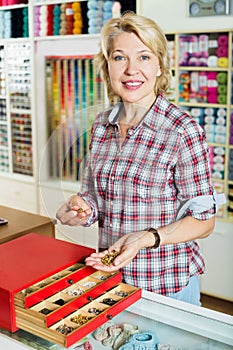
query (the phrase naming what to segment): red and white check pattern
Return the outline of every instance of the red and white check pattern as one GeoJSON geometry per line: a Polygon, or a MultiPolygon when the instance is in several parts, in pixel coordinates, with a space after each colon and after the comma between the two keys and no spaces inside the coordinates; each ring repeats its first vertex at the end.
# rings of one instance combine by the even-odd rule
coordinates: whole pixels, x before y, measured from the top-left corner
{"type": "MultiPolygon", "coordinates": [[[[208,148],[203,129],[197,124],[185,113],[169,102],[161,93],[140,124],[130,129],[123,144],[120,135],[118,121],[118,113],[121,106],[117,105],[112,109],[98,115],[93,125],[90,149],[83,177],[82,195],[92,207],[93,213],[90,223],[99,220],[99,245],[100,249],[107,248],[123,235],[130,232],[140,231],[149,227],[159,228],[175,221],[178,211],[185,202],[191,198],[206,195],[213,196],[213,189],[210,178],[208,158],[208,148]]],[[[204,262],[196,242],[189,242],[163,246],[157,249],[142,249],[130,264],[122,270],[125,282],[147,290],[166,295],[177,292],[187,284],[190,276],[204,273],[204,262]]],[[[186,215],[190,215],[201,220],[206,220],[215,215],[215,206],[213,200],[213,207],[203,212],[187,209],[186,215]]]]}

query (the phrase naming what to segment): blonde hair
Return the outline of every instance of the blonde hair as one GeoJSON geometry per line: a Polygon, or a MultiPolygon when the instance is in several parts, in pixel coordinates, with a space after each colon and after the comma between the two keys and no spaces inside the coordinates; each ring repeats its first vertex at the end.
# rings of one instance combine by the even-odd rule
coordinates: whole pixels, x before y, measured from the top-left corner
{"type": "Polygon", "coordinates": [[[132,12],[126,12],[120,17],[111,19],[103,26],[101,33],[100,50],[95,58],[95,62],[100,73],[106,85],[108,97],[111,103],[115,102],[120,100],[120,96],[116,95],[111,86],[108,71],[108,62],[113,38],[118,35],[124,32],[135,33],[141,41],[158,57],[161,70],[161,75],[156,80],[154,89],[156,95],[161,92],[166,92],[170,84],[171,75],[170,68],[170,60],[168,50],[166,37],[159,26],[152,20],[143,16],[139,16],[132,12]]]}

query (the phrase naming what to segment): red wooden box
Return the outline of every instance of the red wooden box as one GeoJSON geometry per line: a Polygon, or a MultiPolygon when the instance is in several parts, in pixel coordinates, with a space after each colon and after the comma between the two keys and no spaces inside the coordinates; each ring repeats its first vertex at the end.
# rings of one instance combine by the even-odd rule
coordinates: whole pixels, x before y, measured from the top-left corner
{"type": "Polygon", "coordinates": [[[121,283],[121,272],[109,273],[96,270],[85,265],[84,260],[94,251],[92,249],[33,233],[24,236],[0,245],[0,327],[13,332],[20,328],[66,347],[70,346],[113,317],[141,297],[141,289],[121,283]],[[72,327],[70,333],[64,334],[58,330],[64,326],[72,327]],[[112,305],[106,304],[106,300],[113,300],[112,305]]]}

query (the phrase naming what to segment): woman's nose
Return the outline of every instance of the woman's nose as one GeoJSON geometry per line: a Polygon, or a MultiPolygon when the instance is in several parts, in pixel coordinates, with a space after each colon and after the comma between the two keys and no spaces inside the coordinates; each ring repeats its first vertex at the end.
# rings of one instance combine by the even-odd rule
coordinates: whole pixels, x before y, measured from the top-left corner
{"type": "Polygon", "coordinates": [[[138,63],[136,59],[132,58],[133,59],[128,59],[126,64],[126,68],[125,71],[127,75],[134,75],[138,73],[138,63]]]}

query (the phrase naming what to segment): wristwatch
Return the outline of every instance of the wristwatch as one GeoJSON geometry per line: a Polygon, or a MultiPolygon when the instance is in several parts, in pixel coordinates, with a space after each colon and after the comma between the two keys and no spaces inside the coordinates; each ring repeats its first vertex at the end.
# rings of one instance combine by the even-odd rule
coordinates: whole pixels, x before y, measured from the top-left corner
{"type": "Polygon", "coordinates": [[[150,249],[155,249],[159,247],[160,243],[160,237],[158,232],[157,229],[151,227],[151,228],[146,229],[146,231],[153,233],[155,240],[155,242],[153,246],[147,248],[150,249]]]}

